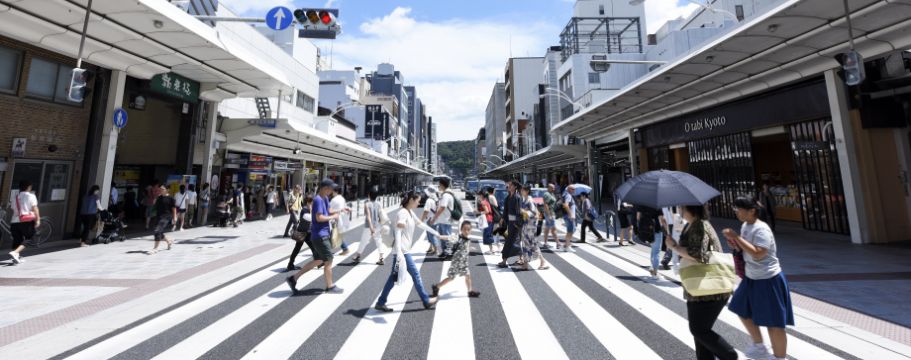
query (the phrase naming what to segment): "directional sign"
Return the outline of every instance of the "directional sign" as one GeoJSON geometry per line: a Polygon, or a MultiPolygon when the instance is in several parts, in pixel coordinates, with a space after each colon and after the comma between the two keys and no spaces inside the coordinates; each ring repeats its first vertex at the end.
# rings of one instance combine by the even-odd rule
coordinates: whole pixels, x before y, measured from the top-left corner
{"type": "Polygon", "coordinates": [[[279,6],[270,10],[267,14],[265,18],[267,26],[274,30],[284,30],[290,26],[294,18],[292,14],[291,10],[286,7],[279,6]]]}
{"type": "Polygon", "coordinates": [[[115,108],[113,115],[113,122],[114,126],[121,129],[125,127],[127,123],[128,117],[127,113],[124,109],[120,108],[115,108]]]}

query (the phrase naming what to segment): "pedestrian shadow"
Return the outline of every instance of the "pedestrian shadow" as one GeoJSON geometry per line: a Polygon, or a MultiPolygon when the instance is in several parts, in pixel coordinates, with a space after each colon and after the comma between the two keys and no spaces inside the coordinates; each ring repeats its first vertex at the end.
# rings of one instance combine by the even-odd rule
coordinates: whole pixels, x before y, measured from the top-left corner
{"type": "Polygon", "coordinates": [[[359,319],[365,319],[373,322],[379,324],[386,324],[389,322],[385,319],[385,315],[391,314],[378,311],[372,311],[371,313],[371,308],[367,308],[357,309],[349,309],[343,314],[348,315],[355,317],[359,319]]]}
{"type": "Polygon", "coordinates": [[[126,254],[146,254],[149,252],[145,250],[131,250],[133,251],[128,251],[124,253],[126,254]]]}
{"type": "MultiPolygon", "coordinates": [[[[207,240],[191,239],[193,240],[185,240],[177,242],[175,242],[175,245],[208,245],[215,244],[227,241],[227,239],[223,239],[207,240]]],[[[199,238],[202,239],[206,239],[204,238],[199,238]]]]}

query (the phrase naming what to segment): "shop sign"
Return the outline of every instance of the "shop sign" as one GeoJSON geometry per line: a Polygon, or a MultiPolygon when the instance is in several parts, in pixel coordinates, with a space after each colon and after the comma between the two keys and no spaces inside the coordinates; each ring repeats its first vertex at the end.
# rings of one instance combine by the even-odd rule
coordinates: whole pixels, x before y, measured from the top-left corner
{"type": "Polygon", "coordinates": [[[769,127],[829,117],[830,112],[825,84],[822,80],[814,80],[805,83],[778,89],[762,94],[689,114],[640,129],[641,141],[644,147],[648,148],[731,134],[769,127]]]}
{"type": "Polygon", "coordinates": [[[795,141],[793,144],[795,151],[811,151],[828,150],[830,147],[827,142],[817,141],[795,141]]]}
{"type": "Polygon", "coordinates": [[[258,126],[264,128],[276,128],[277,126],[277,119],[272,118],[270,119],[252,119],[248,120],[248,124],[251,125],[258,126]]]}
{"type": "Polygon", "coordinates": [[[277,160],[273,162],[273,171],[293,171],[303,169],[303,165],[301,162],[285,161],[279,161],[277,160]]]}
{"type": "Polygon", "coordinates": [[[173,73],[166,73],[153,76],[150,82],[150,89],[154,92],[173,97],[191,103],[198,103],[200,86],[198,82],[186,78],[180,75],[173,73]]]}
{"type": "Polygon", "coordinates": [[[11,153],[12,157],[24,157],[26,152],[27,138],[14,138],[12,144],[12,149],[11,153]]]}
{"type": "Polygon", "coordinates": [[[114,183],[119,187],[138,187],[140,184],[141,172],[141,168],[135,167],[116,167],[114,171],[113,178],[114,183]]]}
{"type": "Polygon", "coordinates": [[[247,163],[247,169],[252,170],[260,170],[267,171],[271,168],[272,164],[272,158],[270,157],[259,155],[253,155],[251,154],[247,163]]]}

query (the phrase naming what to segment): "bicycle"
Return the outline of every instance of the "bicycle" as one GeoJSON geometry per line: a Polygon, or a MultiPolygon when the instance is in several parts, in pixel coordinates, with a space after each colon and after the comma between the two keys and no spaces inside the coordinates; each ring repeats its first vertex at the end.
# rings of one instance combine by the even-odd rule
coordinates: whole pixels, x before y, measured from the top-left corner
{"type": "MultiPolygon", "coordinates": [[[[26,246],[38,248],[50,238],[53,232],[53,227],[51,224],[49,217],[44,216],[39,219],[41,220],[40,224],[36,229],[35,235],[30,240],[25,243],[26,246]]],[[[8,205],[0,209],[0,241],[4,236],[12,239],[11,225],[7,219],[8,214],[12,213],[11,207],[8,205]]]]}

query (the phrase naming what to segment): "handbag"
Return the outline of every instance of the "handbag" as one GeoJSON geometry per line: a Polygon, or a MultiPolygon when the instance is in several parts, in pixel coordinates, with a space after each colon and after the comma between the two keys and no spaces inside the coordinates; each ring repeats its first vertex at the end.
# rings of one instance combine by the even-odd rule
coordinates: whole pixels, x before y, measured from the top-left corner
{"type": "Polygon", "coordinates": [[[333,227],[331,231],[330,239],[331,241],[331,249],[334,249],[340,247],[342,242],[341,235],[341,234],[337,227],[333,227]]]}
{"type": "Polygon", "coordinates": [[[709,260],[706,264],[696,263],[680,268],[680,274],[681,282],[685,290],[692,296],[704,296],[722,294],[727,294],[733,292],[737,277],[733,258],[732,254],[719,252],[711,250],[714,247],[710,244],[710,255],[709,260]]]}
{"type": "Polygon", "coordinates": [[[37,219],[36,214],[29,209],[27,213],[23,213],[20,201],[20,195],[17,195],[16,200],[17,205],[17,209],[19,212],[19,221],[23,223],[35,221],[37,219]]]}
{"type": "Polygon", "coordinates": [[[482,214],[478,217],[477,225],[478,223],[478,228],[483,231],[484,230],[489,226],[488,221],[487,223],[486,215],[482,214]]]}

